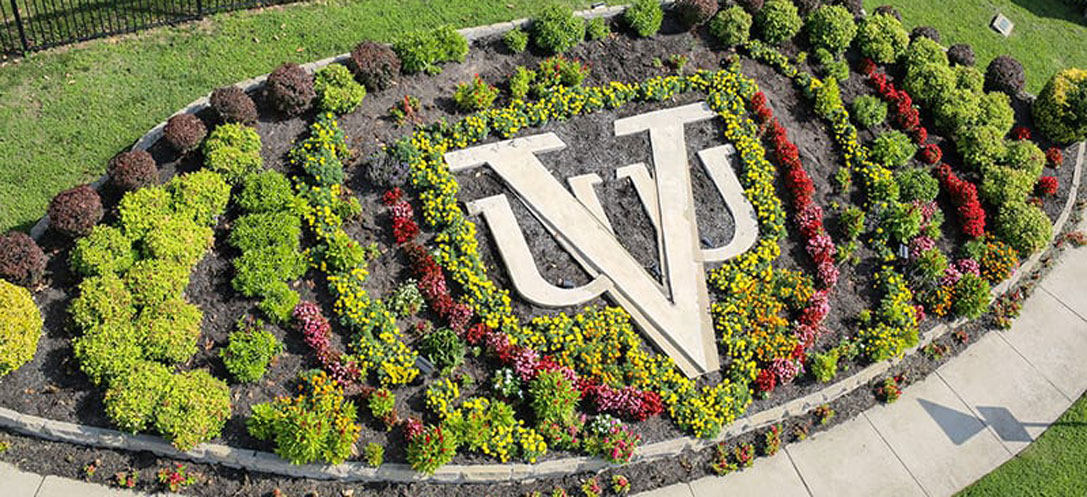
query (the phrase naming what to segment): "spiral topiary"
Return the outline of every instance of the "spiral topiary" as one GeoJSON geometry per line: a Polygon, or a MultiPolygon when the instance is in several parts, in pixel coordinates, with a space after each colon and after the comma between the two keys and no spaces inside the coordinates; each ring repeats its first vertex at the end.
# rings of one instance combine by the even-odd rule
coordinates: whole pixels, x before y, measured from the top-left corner
{"type": "Polygon", "coordinates": [[[351,67],[359,81],[371,91],[380,91],[394,84],[400,72],[401,66],[401,60],[392,49],[384,45],[372,42],[364,42],[357,45],[351,52],[351,67]]]}
{"type": "Polygon", "coordinates": [[[236,123],[248,125],[254,124],[258,117],[257,109],[253,101],[245,91],[235,86],[226,86],[214,90],[209,100],[210,106],[214,109],[223,123],[236,123]]]}
{"type": "Polygon", "coordinates": [[[297,116],[309,109],[316,95],[314,88],[313,77],[299,65],[287,62],[276,68],[268,77],[264,88],[265,96],[277,110],[289,116],[297,116]]]}
{"type": "Polygon", "coordinates": [[[12,231],[0,236],[0,277],[14,284],[26,287],[36,286],[41,280],[44,274],[46,266],[46,259],[44,253],[35,241],[25,233],[12,231]]]}
{"type": "Polygon", "coordinates": [[[74,237],[87,235],[103,216],[103,209],[100,197],[97,191],[89,185],[81,185],[59,193],[52,200],[48,209],[48,215],[50,227],[67,236],[74,237]]]}
{"type": "MultiPolygon", "coordinates": [[[[138,149],[121,153],[110,160],[108,167],[108,175],[112,184],[123,191],[131,191],[146,186],[157,183],[158,179],[158,171],[156,163],[148,151],[138,149]]],[[[191,116],[191,114],[182,114],[186,116],[191,116]]],[[[200,140],[196,140],[199,145],[200,140]]]]}

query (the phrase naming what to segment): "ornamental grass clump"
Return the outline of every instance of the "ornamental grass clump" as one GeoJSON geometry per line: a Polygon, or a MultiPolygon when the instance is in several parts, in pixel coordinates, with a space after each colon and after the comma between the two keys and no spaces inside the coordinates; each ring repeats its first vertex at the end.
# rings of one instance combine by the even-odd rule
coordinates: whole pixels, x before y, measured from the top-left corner
{"type": "Polygon", "coordinates": [[[27,289],[0,279],[0,378],[14,371],[31,360],[36,351],[43,323],[40,312],[27,289]]]}
{"type": "Polygon", "coordinates": [[[320,461],[338,465],[355,453],[355,445],[362,428],[356,423],[357,411],[354,403],[345,398],[342,386],[332,379],[323,371],[301,373],[296,396],[278,397],[275,401],[253,406],[252,415],[246,422],[249,433],[257,439],[275,442],[275,453],[293,464],[306,464],[320,461]]]}
{"type": "Polygon", "coordinates": [[[44,275],[46,267],[46,258],[44,253],[31,236],[17,230],[0,235],[0,278],[20,286],[31,288],[37,286],[41,281],[44,275]]]}
{"type": "Polygon", "coordinates": [[[336,114],[347,114],[353,112],[361,103],[366,95],[366,88],[357,82],[347,67],[341,64],[331,64],[315,72],[314,78],[314,90],[316,94],[317,108],[321,111],[332,112],[336,114]]]}

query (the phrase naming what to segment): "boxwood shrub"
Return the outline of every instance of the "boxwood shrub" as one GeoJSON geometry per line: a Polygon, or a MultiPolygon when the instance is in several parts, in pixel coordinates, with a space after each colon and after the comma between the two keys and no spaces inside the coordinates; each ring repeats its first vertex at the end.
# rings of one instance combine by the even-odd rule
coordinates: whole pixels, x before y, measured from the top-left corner
{"type": "Polygon", "coordinates": [[[999,238],[1017,251],[1022,259],[1047,246],[1052,234],[1052,226],[1044,211],[1037,207],[1021,201],[1006,203],[1000,206],[996,217],[995,230],[999,238]]]}
{"type": "Polygon", "coordinates": [[[799,31],[802,26],[802,21],[795,5],[790,0],[769,0],[755,17],[755,22],[760,31],[762,39],[771,45],[778,45],[792,39],[799,31]]]}
{"type": "Polygon", "coordinates": [[[366,95],[366,90],[364,86],[356,82],[348,68],[341,64],[331,64],[315,72],[314,87],[316,94],[318,110],[332,112],[336,114],[345,114],[353,112],[361,103],[366,95]]]}
{"type": "Polygon", "coordinates": [[[623,18],[627,25],[640,37],[647,37],[655,35],[660,29],[663,19],[663,10],[658,0],[636,0],[624,11],[623,18]]]}
{"type": "Polygon", "coordinates": [[[727,46],[740,45],[748,41],[753,20],[750,14],[738,6],[733,6],[719,11],[709,23],[709,33],[721,44],[727,46]]]}
{"type": "Polygon", "coordinates": [[[230,184],[238,181],[246,175],[259,171],[264,164],[260,154],[261,146],[261,139],[256,130],[241,124],[227,123],[215,128],[204,143],[205,164],[208,169],[222,175],[230,184]]]}
{"type": "Polygon", "coordinates": [[[585,22],[574,15],[571,8],[556,4],[543,9],[533,21],[531,28],[534,44],[546,52],[555,54],[562,53],[574,47],[585,38],[585,22]]]}
{"type": "Polygon", "coordinates": [[[889,15],[877,14],[865,18],[861,23],[856,39],[859,48],[862,54],[876,62],[887,64],[895,62],[905,51],[910,41],[909,36],[900,21],[889,15]]]}
{"type": "Polygon", "coordinates": [[[852,14],[843,7],[835,5],[827,5],[817,9],[807,18],[806,27],[811,45],[816,48],[822,48],[836,54],[844,51],[849,47],[857,33],[857,27],[852,14]]]}
{"type": "Polygon", "coordinates": [[[0,377],[5,376],[31,360],[35,354],[41,334],[42,319],[38,308],[27,289],[0,279],[0,377]]]}
{"type": "Polygon", "coordinates": [[[283,346],[273,334],[265,329],[260,321],[244,321],[238,322],[238,328],[230,334],[228,345],[221,350],[220,354],[227,369],[235,379],[243,383],[254,383],[264,376],[270,363],[282,350],[283,346]]]}
{"type": "Polygon", "coordinates": [[[858,125],[863,128],[870,128],[882,123],[886,120],[888,110],[886,104],[879,97],[868,95],[857,96],[852,103],[851,108],[853,116],[858,125]]]}

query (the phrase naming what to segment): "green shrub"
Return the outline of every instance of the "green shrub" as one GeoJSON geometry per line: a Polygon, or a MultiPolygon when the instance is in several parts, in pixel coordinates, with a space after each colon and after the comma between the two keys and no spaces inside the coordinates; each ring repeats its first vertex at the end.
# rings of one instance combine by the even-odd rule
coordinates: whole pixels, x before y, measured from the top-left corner
{"type": "Polygon", "coordinates": [[[1033,142],[1029,140],[1016,140],[1007,143],[1007,153],[1001,163],[1017,170],[1023,171],[1035,181],[1041,175],[1046,163],[1046,157],[1044,152],[1033,142]]]}
{"type": "Polygon", "coordinates": [[[395,417],[395,403],[396,399],[394,394],[389,390],[385,388],[381,388],[374,391],[370,394],[367,403],[371,413],[375,418],[384,420],[395,417]]]}
{"type": "Polygon", "coordinates": [[[536,77],[536,72],[528,69],[522,66],[517,66],[515,70],[514,74],[510,76],[509,82],[509,86],[512,98],[522,100],[526,98],[536,77]]]}
{"type": "Polygon", "coordinates": [[[558,371],[543,371],[538,374],[536,378],[529,382],[528,389],[531,399],[531,407],[536,417],[537,423],[553,423],[564,426],[573,423],[580,397],[580,393],[575,386],[558,371]]]}
{"type": "Polygon", "coordinates": [[[864,210],[856,206],[851,205],[842,210],[840,217],[840,224],[842,229],[842,233],[847,240],[857,240],[863,232],[865,225],[865,220],[866,216],[864,210]]]}
{"type": "Polygon", "coordinates": [[[145,357],[167,363],[185,363],[197,352],[197,344],[200,333],[200,328],[203,318],[203,313],[199,307],[180,298],[170,298],[160,303],[142,308],[134,324],[136,329],[143,335],[141,342],[145,357]]]}
{"type": "Polygon", "coordinates": [[[456,454],[457,444],[455,433],[440,426],[426,425],[422,432],[409,440],[406,450],[407,460],[413,470],[423,474],[433,474],[437,469],[451,461],[456,454]]]}
{"type": "Polygon", "coordinates": [[[575,16],[569,7],[555,4],[543,9],[533,21],[532,26],[533,42],[540,48],[546,52],[555,54],[562,53],[574,47],[585,38],[585,24],[583,20],[575,16]]]}
{"type": "Polygon", "coordinates": [[[404,36],[393,45],[393,49],[400,58],[402,70],[408,74],[423,72],[432,75],[439,74],[442,69],[439,64],[445,62],[464,62],[469,50],[467,40],[453,28],[448,26],[444,26],[433,30],[416,32],[404,36]]]}
{"type": "Polygon", "coordinates": [[[137,364],[144,361],[142,357],[143,352],[136,331],[130,321],[106,323],[86,330],[84,334],[72,340],[74,357],[79,361],[81,369],[96,386],[109,382],[114,378],[124,375],[133,370],[137,364]]]}
{"type": "Polygon", "coordinates": [[[203,442],[218,436],[231,413],[230,392],[229,387],[222,381],[212,376],[205,370],[191,370],[173,376],[173,380],[155,416],[154,427],[163,437],[171,441],[174,446],[180,450],[188,450],[203,442]]]}
{"type": "Polygon", "coordinates": [[[264,289],[263,298],[258,304],[258,308],[275,322],[280,324],[285,323],[291,318],[292,312],[300,301],[300,297],[298,293],[290,288],[285,282],[274,282],[264,289]]]}
{"type": "Polygon", "coordinates": [[[831,61],[823,66],[823,71],[827,78],[833,79],[839,83],[843,83],[848,80],[850,72],[848,61],[843,59],[831,61]]]}
{"type": "Polygon", "coordinates": [[[171,196],[164,187],[155,186],[142,188],[125,194],[120,201],[118,209],[122,228],[129,239],[135,240],[141,239],[162,220],[173,214],[172,201],[171,196]]]}
{"type": "Polygon", "coordinates": [[[43,323],[40,312],[27,289],[0,279],[0,378],[14,371],[32,359],[37,349],[43,323]]]}
{"type": "Polygon", "coordinates": [[[855,120],[858,125],[863,128],[869,128],[882,123],[886,120],[887,112],[887,105],[879,97],[867,95],[863,95],[856,98],[852,103],[852,112],[855,120]]]}
{"type": "Polygon", "coordinates": [[[144,247],[147,256],[173,262],[183,266],[190,267],[199,262],[214,243],[214,233],[212,229],[206,226],[199,225],[189,217],[172,217],[162,222],[153,230],[148,233],[144,240],[144,247]]]}
{"type": "Polygon", "coordinates": [[[910,43],[904,57],[904,66],[908,72],[930,64],[936,64],[940,66],[949,66],[947,54],[937,42],[927,37],[916,37],[910,43]]]}
{"type": "Polygon", "coordinates": [[[563,56],[559,55],[541,61],[535,73],[535,81],[532,90],[536,97],[542,97],[547,95],[556,88],[560,86],[569,88],[579,86],[588,75],[590,70],[588,66],[577,60],[569,59],[563,56]]]}
{"type": "Polygon", "coordinates": [[[190,268],[170,261],[151,259],[146,259],[135,263],[124,277],[125,285],[131,293],[133,303],[138,306],[146,306],[155,305],[170,298],[181,297],[189,283],[190,275],[190,268]]]}
{"type": "Polygon", "coordinates": [[[503,40],[507,48],[514,53],[522,53],[527,47],[529,39],[528,33],[521,29],[514,29],[505,33],[503,40]]]}
{"type": "Polygon", "coordinates": [[[911,263],[914,273],[919,280],[924,283],[930,284],[934,283],[943,276],[949,266],[949,262],[946,256],[937,247],[924,251],[911,263]]]}
{"type": "Polygon", "coordinates": [[[331,64],[315,72],[314,78],[314,89],[316,93],[318,110],[331,112],[338,114],[348,114],[357,109],[366,95],[366,88],[355,80],[353,75],[347,67],[341,64],[331,64]]]}
{"type": "Polygon", "coordinates": [[[76,273],[86,276],[92,276],[107,273],[123,273],[135,262],[136,254],[132,242],[121,229],[102,224],[94,226],[89,236],[77,239],[70,256],[70,265],[76,273]]]}
{"type": "Polygon", "coordinates": [[[829,5],[817,8],[807,19],[806,26],[810,41],[813,47],[825,49],[833,53],[841,53],[849,47],[857,32],[857,27],[852,14],[843,7],[835,5],[829,5]]]}
{"type": "Polygon", "coordinates": [[[426,335],[421,342],[420,350],[432,363],[440,369],[443,375],[447,374],[463,363],[465,352],[465,346],[463,342],[454,331],[448,328],[441,328],[426,335]]]}
{"type": "Polygon", "coordinates": [[[251,383],[257,381],[264,376],[271,361],[283,350],[283,346],[275,336],[264,328],[260,320],[253,322],[239,322],[238,329],[230,334],[228,345],[219,352],[226,368],[237,381],[244,383],[251,383]]]}
{"type": "Polygon", "coordinates": [[[829,78],[824,80],[822,85],[815,90],[815,99],[814,108],[815,112],[824,117],[830,119],[839,108],[841,104],[841,97],[839,85],[835,78],[829,78]]]}
{"type": "Polygon", "coordinates": [[[984,76],[976,67],[959,65],[952,68],[956,76],[956,88],[978,94],[983,93],[984,76]]]}
{"type": "Polygon", "coordinates": [[[951,92],[956,86],[956,76],[953,70],[945,64],[929,63],[911,68],[907,74],[903,87],[915,99],[922,102],[930,102],[937,101],[951,92]]]}
{"type": "Polygon", "coordinates": [[[1046,136],[1055,142],[1066,143],[1087,139],[1087,69],[1069,68],[1056,73],[1050,78],[1034,103],[1032,109],[1035,123],[1046,136]]]}
{"type": "Polygon", "coordinates": [[[723,45],[728,46],[741,45],[748,41],[753,20],[751,16],[742,7],[734,6],[721,10],[709,21],[709,31],[713,38],[723,45]]]}
{"type": "Polygon", "coordinates": [[[973,319],[980,317],[988,307],[990,296],[990,283],[979,276],[972,273],[965,273],[952,289],[952,311],[958,316],[973,319]]]}
{"type": "Polygon", "coordinates": [[[288,210],[293,207],[295,199],[290,180],[281,173],[269,170],[247,176],[243,180],[243,186],[236,198],[239,206],[245,211],[251,213],[288,210]]]}
{"type": "Polygon", "coordinates": [[[211,171],[202,170],[175,177],[166,185],[167,191],[171,193],[173,209],[177,214],[188,217],[202,226],[212,226],[220,215],[224,212],[229,201],[231,188],[223,176],[211,171]]]}
{"type": "Polygon", "coordinates": [[[1028,172],[1001,165],[982,165],[982,180],[979,187],[979,192],[982,198],[991,205],[998,206],[1010,202],[1024,202],[1034,189],[1037,177],[1031,176],[1028,172]]]}
{"type": "Polygon", "coordinates": [[[262,146],[260,137],[256,130],[242,124],[228,123],[217,126],[209,135],[204,143],[205,165],[209,170],[222,174],[227,181],[232,183],[240,180],[248,174],[258,172],[263,167],[263,163],[260,152],[262,146]]]}
{"type": "Polygon", "coordinates": [[[376,468],[382,465],[384,460],[384,447],[378,443],[372,442],[365,445],[363,457],[367,465],[371,467],[376,468]]]}
{"type": "Polygon", "coordinates": [[[832,381],[837,374],[839,355],[839,350],[836,348],[823,353],[818,353],[813,356],[810,367],[814,377],[819,381],[823,383],[828,383],[832,381]]]}
{"type": "Polygon", "coordinates": [[[417,282],[413,279],[408,279],[399,286],[388,301],[391,309],[401,318],[410,316],[419,312],[425,304],[425,300],[418,288],[417,282]]]}
{"type": "Polygon", "coordinates": [[[293,248],[285,245],[273,245],[259,249],[247,251],[234,260],[235,276],[232,282],[232,286],[244,295],[249,297],[265,295],[273,291],[273,287],[286,280],[298,279],[304,273],[308,266],[305,256],[293,248]]]}
{"type": "Polygon", "coordinates": [[[167,367],[151,361],[137,361],[131,370],[111,381],[104,397],[105,410],[110,419],[120,430],[135,433],[146,430],[155,418],[155,412],[172,384],[173,375],[167,367]]]}
{"type": "Polygon", "coordinates": [[[343,273],[361,265],[367,260],[368,250],[341,229],[325,239],[325,244],[314,251],[314,258],[324,266],[323,271],[327,271],[333,274],[343,273]]]}
{"type": "Polygon", "coordinates": [[[492,106],[499,93],[497,88],[485,82],[480,76],[476,75],[471,83],[459,83],[454,94],[454,101],[459,109],[466,112],[473,112],[488,109],[492,106]]]}
{"type": "Polygon", "coordinates": [[[985,166],[993,164],[1007,155],[1006,147],[1004,139],[1004,133],[989,126],[974,126],[961,130],[956,136],[956,145],[966,164],[970,165],[979,170],[985,166]]]}
{"type": "Polygon", "coordinates": [[[611,29],[606,19],[598,17],[598,18],[589,19],[586,23],[586,35],[587,39],[593,41],[603,39],[607,37],[611,34],[611,29]]]}
{"type": "Polygon", "coordinates": [[[884,213],[884,217],[882,223],[884,229],[893,239],[902,243],[907,243],[920,233],[923,218],[920,209],[911,204],[903,203],[894,203],[884,213]]]}
{"type": "Polygon", "coordinates": [[[881,14],[867,16],[860,26],[856,38],[857,44],[862,54],[878,63],[890,64],[895,62],[905,51],[910,41],[909,35],[898,20],[889,15],[881,14]]]}
{"type": "Polygon", "coordinates": [[[663,10],[658,0],[634,0],[624,13],[623,18],[627,25],[640,37],[647,37],[655,35],[660,29],[663,19],[663,10]]]}
{"type": "Polygon", "coordinates": [[[1017,251],[1022,259],[1047,246],[1052,236],[1052,226],[1044,211],[1037,207],[1023,202],[1011,202],[1000,206],[996,217],[995,230],[998,237],[1017,251]]]}
{"type": "Polygon", "coordinates": [[[795,5],[790,0],[768,0],[754,18],[759,29],[763,40],[772,45],[779,45],[793,38],[799,31],[802,26],[802,21],[795,5]]]}
{"type": "Polygon", "coordinates": [[[900,198],[903,202],[911,202],[915,201],[930,202],[935,200],[940,190],[939,181],[925,168],[909,168],[896,172],[896,180],[899,184],[900,198]]]}
{"type": "Polygon", "coordinates": [[[299,246],[299,238],[301,234],[301,222],[299,217],[291,212],[262,212],[264,213],[247,214],[238,218],[231,230],[229,241],[231,245],[244,252],[252,251],[271,246],[285,246],[297,250],[299,246]]]}
{"type": "Polygon", "coordinates": [[[889,203],[897,201],[900,195],[899,187],[897,182],[891,174],[886,175],[882,175],[872,178],[866,186],[867,193],[870,203],[889,203]]]}
{"type": "Polygon", "coordinates": [[[131,294],[120,277],[112,273],[104,273],[98,276],[86,278],[78,285],[79,295],[74,299],[68,309],[74,322],[84,330],[91,329],[106,323],[130,322],[135,314],[134,300],[131,294]]]}
{"type": "Polygon", "coordinates": [[[870,148],[872,160],[891,168],[896,168],[906,165],[913,156],[916,151],[916,147],[907,135],[897,130],[893,130],[884,133],[876,137],[870,148]]]}
{"type": "Polygon", "coordinates": [[[990,92],[981,96],[979,103],[980,114],[979,119],[980,125],[990,127],[999,133],[1002,137],[1008,133],[1012,128],[1015,122],[1015,117],[1014,110],[1010,104],[1010,97],[1004,93],[998,92],[990,92]]]}
{"type": "Polygon", "coordinates": [[[356,422],[357,411],[353,402],[346,400],[342,387],[332,380],[323,372],[309,372],[302,375],[302,390],[300,395],[279,398],[273,402],[253,406],[252,415],[247,421],[248,432],[257,439],[274,441],[276,447],[274,453],[295,464],[306,464],[320,460],[335,464],[341,463],[353,454],[361,428],[356,422]]]}
{"type": "Polygon", "coordinates": [[[980,105],[982,94],[962,89],[956,89],[949,92],[945,97],[934,103],[932,107],[937,126],[942,130],[952,135],[956,134],[958,130],[965,129],[977,122],[981,114],[980,105]]]}

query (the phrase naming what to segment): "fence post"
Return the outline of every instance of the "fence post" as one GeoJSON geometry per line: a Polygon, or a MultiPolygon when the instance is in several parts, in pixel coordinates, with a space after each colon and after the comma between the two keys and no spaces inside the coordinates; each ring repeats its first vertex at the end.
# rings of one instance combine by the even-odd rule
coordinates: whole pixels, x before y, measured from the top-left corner
{"type": "Polygon", "coordinates": [[[197,8],[197,14],[198,18],[202,18],[204,14],[203,4],[203,0],[196,0],[197,8]]]}
{"type": "Polygon", "coordinates": [[[17,0],[10,0],[11,5],[17,26],[23,48],[23,55],[25,56],[30,50],[30,48],[26,37],[25,30],[21,17],[17,3],[17,0]]]}

